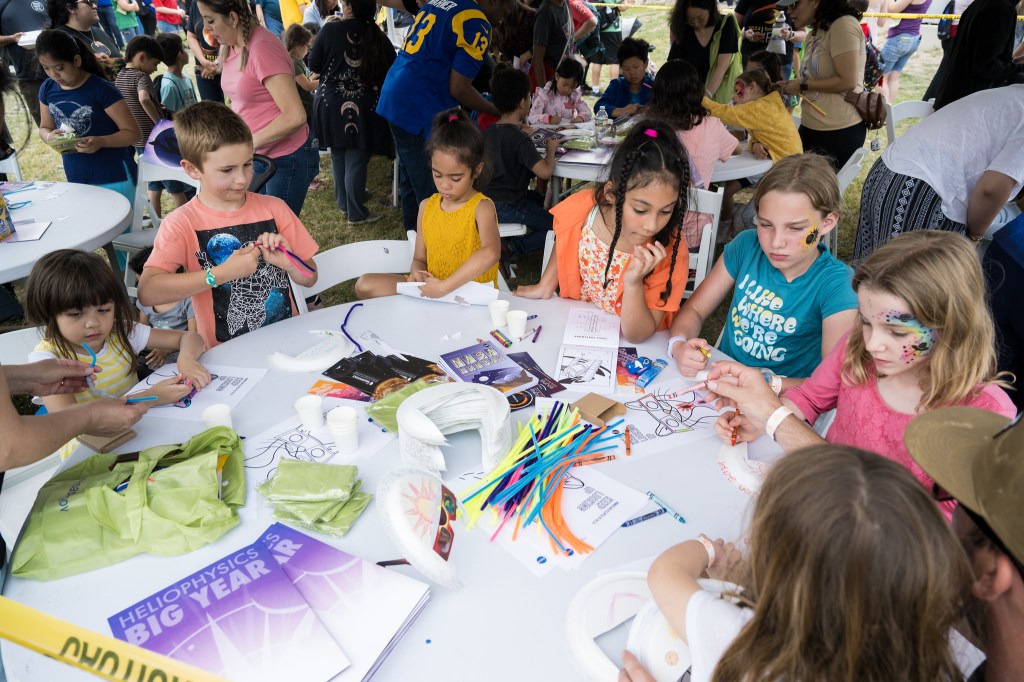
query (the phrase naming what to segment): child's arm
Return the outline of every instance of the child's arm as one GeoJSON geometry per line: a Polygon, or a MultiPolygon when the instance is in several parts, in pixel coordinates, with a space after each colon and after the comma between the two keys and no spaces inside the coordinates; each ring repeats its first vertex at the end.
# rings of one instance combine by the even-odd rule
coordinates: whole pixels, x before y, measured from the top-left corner
{"type": "MultiPolygon", "coordinates": [[[[175,302],[202,292],[210,288],[206,281],[206,271],[174,273],[154,267],[145,267],[138,285],[138,299],[141,304],[151,306],[175,302]]],[[[258,266],[260,251],[255,244],[240,247],[224,262],[210,269],[218,285],[250,275],[255,272],[258,266]]]]}
{"type": "Polygon", "coordinates": [[[158,107],[151,95],[151,90],[147,87],[139,87],[137,92],[140,105],[154,123],[158,122],[162,118],[158,107]]]}
{"type": "Polygon", "coordinates": [[[80,139],[76,147],[77,151],[83,153],[93,153],[102,148],[118,148],[131,147],[141,136],[141,132],[125,101],[119,100],[104,110],[118,128],[118,132],[113,134],[101,136],[88,136],[80,139]]]}
{"type": "Polygon", "coordinates": [[[823,360],[828,356],[836,345],[844,335],[850,332],[858,321],[858,309],[851,309],[835,313],[825,318],[822,323],[822,339],[821,356],[823,360]]]}
{"type": "Polygon", "coordinates": [[[556,153],[558,146],[559,140],[552,138],[547,138],[545,141],[546,153],[545,158],[537,163],[531,168],[531,172],[539,179],[549,179],[553,174],[555,166],[557,160],[556,153]]]}
{"type": "Polygon", "coordinates": [[[475,212],[475,218],[482,245],[454,272],[446,279],[441,280],[431,276],[427,278],[421,290],[422,297],[439,298],[448,294],[465,284],[481,276],[498,262],[501,252],[501,245],[494,205],[490,200],[485,198],[478,203],[475,212]]]}
{"type": "Polygon", "coordinates": [[[139,8],[138,4],[132,0],[117,0],[117,4],[119,8],[126,12],[137,12],[139,8]]]}
{"type": "Polygon", "coordinates": [[[669,333],[670,337],[681,336],[687,338],[686,342],[678,342],[673,346],[672,355],[681,374],[685,376],[693,376],[706,368],[707,358],[699,349],[708,350],[712,344],[699,336],[704,323],[715,311],[730,293],[735,285],[735,280],[729,273],[721,257],[690,298],[685,301],[674,318],[669,333]]]}
{"type": "Polygon", "coordinates": [[[527,118],[527,122],[533,124],[549,123],[549,117],[545,111],[548,101],[547,92],[546,88],[538,88],[534,93],[530,112],[527,118]]]}
{"type": "Polygon", "coordinates": [[[425,282],[430,275],[428,269],[425,243],[422,234],[422,224],[427,200],[420,203],[418,211],[416,240],[415,238],[413,257],[410,267],[410,271],[408,281],[413,282],[425,282]]]}
{"type": "Polygon", "coordinates": [[[56,126],[49,112],[48,106],[43,106],[39,107],[40,116],[40,120],[38,132],[39,137],[45,142],[48,142],[55,132],[56,126]]]}
{"type": "Polygon", "coordinates": [[[537,284],[517,287],[513,295],[526,298],[535,299],[549,299],[554,295],[558,287],[559,280],[558,275],[556,253],[552,253],[548,263],[537,284]]]}
{"type": "Polygon", "coordinates": [[[193,331],[183,331],[153,328],[147,346],[156,350],[179,351],[177,363],[180,375],[190,380],[197,388],[202,389],[211,381],[210,372],[197,360],[204,351],[205,345],[203,338],[197,333],[193,331]]]}
{"type": "Polygon", "coordinates": [[[312,79],[303,73],[297,73],[294,77],[296,84],[306,92],[315,92],[318,86],[318,79],[314,78],[312,79]]]}
{"type": "Polygon", "coordinates": [[[655,240],[649,244],[635,247],[624,275],[621,315],[621,327],[624,338],[631,343],[640,343],[650,338],[658,330],[666,311],[649,308],[644,291],[644,278],[656,268],[668,255],[667,248],[655,240]]]}
{"type": "Polygon", "coordinates": [[[267,232],[260,235],[256,243],[265,260],[269,263],[284,270],[295,283],[303,287],[309,287],[317,282],[317,273],[312,259],[308,259],[305,263],[312,271],[297,264],[291,260],[284,250],[291,251],[292,248],[286,239],[280,234],[267,232]]]}
{"type": "Polygon", "coordinates": [[[576,115],[572,120],[573,123],[585,122],[590,120],[592,117],[592,112],[584,99],[581,95],[576,98],[575,107],[576,115]]]}

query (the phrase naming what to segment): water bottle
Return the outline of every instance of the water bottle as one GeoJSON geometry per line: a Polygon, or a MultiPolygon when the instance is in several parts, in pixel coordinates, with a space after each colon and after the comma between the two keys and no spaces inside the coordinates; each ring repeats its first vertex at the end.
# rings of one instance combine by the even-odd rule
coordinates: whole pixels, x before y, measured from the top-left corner
{"type": "Polygon", "coordinates": [[[777,17],[772,29],[771,37],[767,49],[768,52],[784,55],[786,51],[785,41],[782,36],[782,32],[786,27],[784,11],[778,11],[777,17]]]}
{"type": "Polygon", "coordinates": [[[605,106],[602,106],[595,116],[595,134],[598,140],[602,139],[606,134],[610,123],[609,120],[609,115],[605,106]]]}

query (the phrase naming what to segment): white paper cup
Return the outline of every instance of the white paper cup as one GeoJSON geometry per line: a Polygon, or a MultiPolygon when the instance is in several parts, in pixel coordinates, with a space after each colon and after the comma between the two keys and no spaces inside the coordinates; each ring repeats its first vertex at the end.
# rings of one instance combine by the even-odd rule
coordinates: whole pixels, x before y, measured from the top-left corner
{"type": "Polygon", "coordinates": [[[526,328],[528,313],[522,310],[510,310],[507,314],[507,321],[509,334],[511,341],[519,341],[526,333],[526,328]]]}
{"type": "Polygon", "coordinates": [[[324,425],[324,419],[322,409],[323,400],[320,396],[312,395],[305,395],[295,401],[294,407],[299,416],[303,426],[310,430],[316,430],[321,429],[324,425]]]}
{"type": "Polygon", "coordinates": [[[202,413],[202,418],[206,427],[211,428],[219,426],[224,426],[229,428],[233,428],[231,416],[231,409],[229,405],[223,403],[219,403],[207,407],[202,413]]]}
{"type": "Polygon", "coordinates": [[[359,448],[357,430],[354,428],[350,430],[341,430],[331,429],[330,432],[337,448],[338,455],[343,456],[350,456],[356,454],[359,448]]]}
{"type": "Polygon", "coordinates": [[[510,302],[506,300],[497,299],[488,303],[488,309],[490,313],[492,324],[496,327],[501,327],[506,325],[506,316],[509,310],[510,302]]]}
{"type": "Polygon", "coordinates": [[[358,414],[356,410],[349,406],[339,406],[329,411],[326,418],[328,427],[332,432],[337,430],[342,432],[356,429],[358,421],[358,414]]]}

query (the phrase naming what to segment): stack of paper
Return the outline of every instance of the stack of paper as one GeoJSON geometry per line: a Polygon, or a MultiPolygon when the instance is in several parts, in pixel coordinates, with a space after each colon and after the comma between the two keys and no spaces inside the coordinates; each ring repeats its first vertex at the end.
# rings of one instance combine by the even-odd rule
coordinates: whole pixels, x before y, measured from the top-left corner
{"type": "Polygon", "coordinates": [[[570,310],[563,338],[563,344],[559,352],[558,368],[555,379],[568,388],[605,393],[614,393],[616,386],[616,367],[620,322],[618,316],[604,312],[594,307],[575,307],[570,310]]]}

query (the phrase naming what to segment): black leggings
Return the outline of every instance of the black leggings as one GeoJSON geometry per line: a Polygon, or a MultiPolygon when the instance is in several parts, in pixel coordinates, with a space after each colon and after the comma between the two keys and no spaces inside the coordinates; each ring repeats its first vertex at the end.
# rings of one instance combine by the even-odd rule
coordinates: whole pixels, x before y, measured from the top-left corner
{"type": "Polygon", "coordinates": [[[839,171],[856,150],[864,145],[867,129],[865,123],[861,122],[847,128],[830,131],[813,130],[804,125],[799,126],[799,133],[805,152],[812,152],[826,157],[836,173],[839,171]]]}

